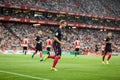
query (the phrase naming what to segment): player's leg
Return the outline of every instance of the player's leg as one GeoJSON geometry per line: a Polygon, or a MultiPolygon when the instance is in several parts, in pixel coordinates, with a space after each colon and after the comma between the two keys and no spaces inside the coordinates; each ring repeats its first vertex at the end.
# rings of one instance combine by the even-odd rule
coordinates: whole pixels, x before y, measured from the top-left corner
{"type": "Polygon", "coordinates": [[[58,53],[58,47],[57,43],[53,43],[53,47],[55,55],[51,56],[49,54],[48,58],[50,58],[54,59],[55,58],[57,53],[58,53]]]}
{"type": "Polygon", "coordinates": [[[56,66],[56,65],[58,62],[58,61],[61,57],[61,49],[60,44],[58,47],[57,45],[58,53],[57,52],[53,62],[52,69],[52,70],[57,71],[56,66]]]}
{"type": "Polygon", "coordinates": [[[101,54],[104,55],[104,51],[102,49],[101,54]]]}
{"type": "Polygon", "coordinates": [[[27,52],[25,49],[25,56],[27,52]]]}
{"type": "Polygon", "coordinates": [[[102,64],[105,64],[104,60],[107,53],[107,51],[105,51],[102,56],[102,64]]]}
{"type": "Polygon", "coordinates": [[[41,41],[38,47],[39,52],[40,54],[39,53],[40,61],[43,61],[42,54],[42,43],[41,41]]]}
{"type": "Polygon", "coordinates": [[[32,56],[33,59],[35,54],[36,54],[38,50],[36,49],[32,56]]]}
{"type": "Polygon", "coordinates": [[[60,60],[60,55],[56,55],[54,59],[53,64],[51,70],[58,71],[56,68],[56,63],[57,65],[59,58],[60,60]]]}
{"type": "Polygon", "coordinates": [[[105,64],[104,60],[106,55],[103,55],[102,58],[102,64],[105,64]]]}
{"type": "Polygon", "coordinates": [[[50,56],[52,55],[46,55],[45,57],[44,55],[43,61],[45,61],[49,58],[54,59],[55,57],[55,55],[50,56]]]}
{"type": "Polygon", "coordinates": [[[79,56],[80,54],[80,49],[78,47],[78,51],[77,52],[79,56]]]}
{"type": "Polygon", "coordinates": [[[57,63],[58,63],[59,58],[60,60],[60,55],[56,55],[54,59],[54,61],[52,67],[55,68],[57,63]]]}
{"type": "Polygon", "coordinates": [[[25,47],[25,56],[27,53],[27,47],[25,47]]]}
{"type": "Polygon", "coordinates": [[[78,52],[77,53],[77,48],[75,48],[75,58],[77,56],[78,52]]]}
{"type": "MultiPolygon", "coordinates": [[[[43,59],[43,61],[45,61],[49,58],[54,59],[55,57],[55,55],[50,56],[52,55],[46,55],[43,59]]],[[[57,46],[56,43],[53,43],[53,48],[55,53],[59,51],[57,49],[56,46],[57,46]]]]}
{"type": "MultiPolygon", "coordinates": [[[[50,55],[50,52],[47,57],[48,58],[54,59],[55,57],[55,55],[50,55]]],[[[56,53],[59,51],[54,51],[56,53]]],[[[50,51],[50,50],[49,49],[49,51],[50,51]]]]}
{"type": "Polygon", "coordinates": [[[40,61],[43,61],[42,54],[42,50],[39,51],[40,55],[39,53],[40,61]]]}
{"type": "Polygon", "coordinates": [[[75,51],[75,56],[79,55],[79,48],[76,48],[75,51]]]}
{"type": "Polygon", "coordinates": [[[37,43],[35,47],[35,52],[33,53],[32,58],[34,58],[34,56],[37,52],[39,49],[39,45],[37,43]]]}
{"type": "Polygon", "coordinates": [[[107,55],[108,56],[107,59],[106,64],[109,64],[109,61],[111,57],[111,52],[108,52],[107,55]]]}
{"type": "Polygon", "coordinates": [[[50,47],[47,47],[47,54],[50,55],[50,47]]]}
{"type": "Polygon", "coordinates": [[[24,46],[23,48],[23,54],[24,52],[24,46]]]}
{"type": "Polygon", "coordinates": [[[75,58],[77,56],[77,52],[75,50],[75,58]]]}

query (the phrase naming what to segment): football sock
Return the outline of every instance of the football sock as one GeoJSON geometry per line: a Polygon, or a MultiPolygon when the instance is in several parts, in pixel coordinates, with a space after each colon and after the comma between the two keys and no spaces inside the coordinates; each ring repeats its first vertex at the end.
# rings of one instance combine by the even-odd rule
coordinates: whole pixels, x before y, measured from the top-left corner
{"type": "Polygon", "coordinates": [[[40,51],[40,59],[42,59],[42,53],[40,51]]]}
{"type": "Polygon", "coordinates": [[[56,65],[59,59],[59,57],[57,56],[55,56],[52,67],[55,68],[56,65]]]}
{"type": "Polygon", "coordinates": [[[105,55],[102,56],[102,61],[104,61],[105,57],[105,55]]]}
{"type": "Polygon", "coordinates": [[[107,60],[108,62],[110,60],[111,56],[111,54],[109,54],[107,60]]]}

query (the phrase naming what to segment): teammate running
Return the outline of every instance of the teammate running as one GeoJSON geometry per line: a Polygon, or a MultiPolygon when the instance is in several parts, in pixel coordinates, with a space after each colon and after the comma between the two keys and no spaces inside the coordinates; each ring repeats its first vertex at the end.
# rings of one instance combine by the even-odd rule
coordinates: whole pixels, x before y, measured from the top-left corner
{"type": "Polygon", "coordinates": [[[40,54],[40,61],[44,60],[42,58],[42,40],[40,36],[41,34],[41,32],[39,31],[35,39],[36,40],[36,44],[35,51],[32,56],[33,59],[34,57],[34,56],[38,51],[40,54]]]}

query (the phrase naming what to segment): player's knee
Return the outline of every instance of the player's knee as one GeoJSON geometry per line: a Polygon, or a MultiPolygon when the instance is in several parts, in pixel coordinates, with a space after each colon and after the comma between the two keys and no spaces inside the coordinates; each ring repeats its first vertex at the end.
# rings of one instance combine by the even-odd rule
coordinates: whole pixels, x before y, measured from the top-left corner
{"type": "Polygon", "coordinates": [[[111,53],[109,53],[109,56],[111,56],[111,53]]]}
{"type": "Polygon", "coordinates": [[[62,57],[59,55],[57,55],[57,58],[60,59],[62,57]]]}
{"type": "Polygon", "coordinates": [[[107,52],[107,55],[111,55],[111,53],[109,52],[107,52]]]}

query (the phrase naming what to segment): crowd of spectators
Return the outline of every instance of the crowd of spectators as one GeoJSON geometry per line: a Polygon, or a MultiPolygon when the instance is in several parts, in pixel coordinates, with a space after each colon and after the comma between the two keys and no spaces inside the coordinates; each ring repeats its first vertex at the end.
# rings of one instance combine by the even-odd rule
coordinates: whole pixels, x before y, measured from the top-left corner
{"type": "MultiPolygon", "coordinates": [[[[45,50],[45,42],[48,36],[53,40],[53,35],[54,31],[59,27],[53,26],[49,26],[43,25],[36,27],[31,24],[15,23],[11,23],[5,22],[7,23],[0,23],[0,36],[1,36],[5,37],[1,40],[0,45],[0,49],[11,50],[18,50],[22,49],[21,44],[21,40],[25,37],[27,36],[29,40],[29,44],[33,46],[34,46],[35,42],[34,43],[34,39],[38,31],[42,31],[43,32],[42,35],[43,46],[43,50],[45,50]]],[[[68,36],[64,36],[63,41],[65,41],[66,44],[63,47],[62,45],[63,51],[73,51],[74,49],[73,42],[77,39],[75,38],[79,38],[81,43],[81,48],[88,48],[88,49],[93,51],[93,53],[95,49],[95,45],[102,45],[100,44],[104,41],[105,37],[106,39],[107,31],[103,31],[91,29],[85,29],[79,28],[73,29],[69,27],[68,27],[64,29],[64,31],[67,35],[68,36]]],[[[120,40],[119,42],[120,37],[120,35],[119,37],[120,32],[111,31],[113,32],[113,41],[115,44],[120,46],[120,40]]],[[[116,49],[114,49],[114,52],[120,52],[120,50],[116,49]]]]}
{"type": "MultiPolygon", "coordinates": [[[[18,5],[34,6],[51,10],[60,10],[74,12],[78,12],[90,14],[94,14],[106,16],[115,16],[120,17],[120,5],[119,7],[120,1],[118,0],[0,0],[0,2],[1,2],[18,5]]],[[[27,36],[29,40],[29,44],[33,46],[35,45],[34,38],[36,36],[37,32],[41,30],[43,33],[42,37],[44,43],[48,36],[52,39],[54,31],[58,27],[54,26],[43,25],[39,27],[36,27],[31,24],[12,23],[8,22],[5,23],[1,22],[0,25],[0,49],[3,50],[18,50],[22,49],[21,44],[21,40],[26,36],[27,36]]],[[[0,16],[10,16],[20,18],[26,18],[44,20],[58,21],[62,19],[63,19],[69,22],[76,22],[84,24],[96,25],[109,26],[116,27],[120,27],[120,21],[110,20],[99,18],[90,17],[82,16],[78,16],[62,14],[54,13],[41,12],[24,10],[11,8],[6,8],[0,7],[0,16]]],[[[63,31],[68,35],[63,37],[65,38],[63,39],[66,43],[66,45],[64,46],[62,46],[64,51],[70,51],[74,50],[73,43],[77,37],[78,38],[79,38],[81,43],[81,47],[84,48],[86,47],[87,48],[90,50],[94,51],[95,49],[95,44],[100,45],[106,37],[107,33],[106,31],[103,31],[91,29],[83,29],[79,28],[73,29],[69,27],[70,28],[67,28],[63,31]]],[[[116,45],[120,45],[120,35],[119,37],[120,32],[111,31],[113,32],[113,41],[116,45]]],[[[119,50],[115,49],[113,50],[116,52],[120,52],[119,50]]],[[[45,49],[45,44],[43,44],[43,48],[45,49]]]]}
{"type": "Polygon", "coordinates": [[[35,6],[43,8],[46,8],[50,10],[61,10],[73,12],[80,12],[90,14],[94,14],[108,16],[116,16],[120,17],[120,5],[119,7],[120,1],[118,0],[0,0],[2,2],[12,4],[24,5],[31,6],[35,6]]]}
{"type": "Polygon", "coordinates": [[[84,24],[95,25],[103,26],[116,27],[120,27],[120,21],[116,20],[105,19],[101,18],[89,17],[85,16],[81,16],[69,15],[65,14],[51,13],[45,12],[31,11],[18,9],[10,8],[6,8],[0,7],[0,12],[1,10],[0,15],[3,16],[10,16],[18,18],[28,18],[32,19],[45,20],[56,21],[60,21],[62,19],[66,20],[68,22],[80,23],[84,24]]]}

